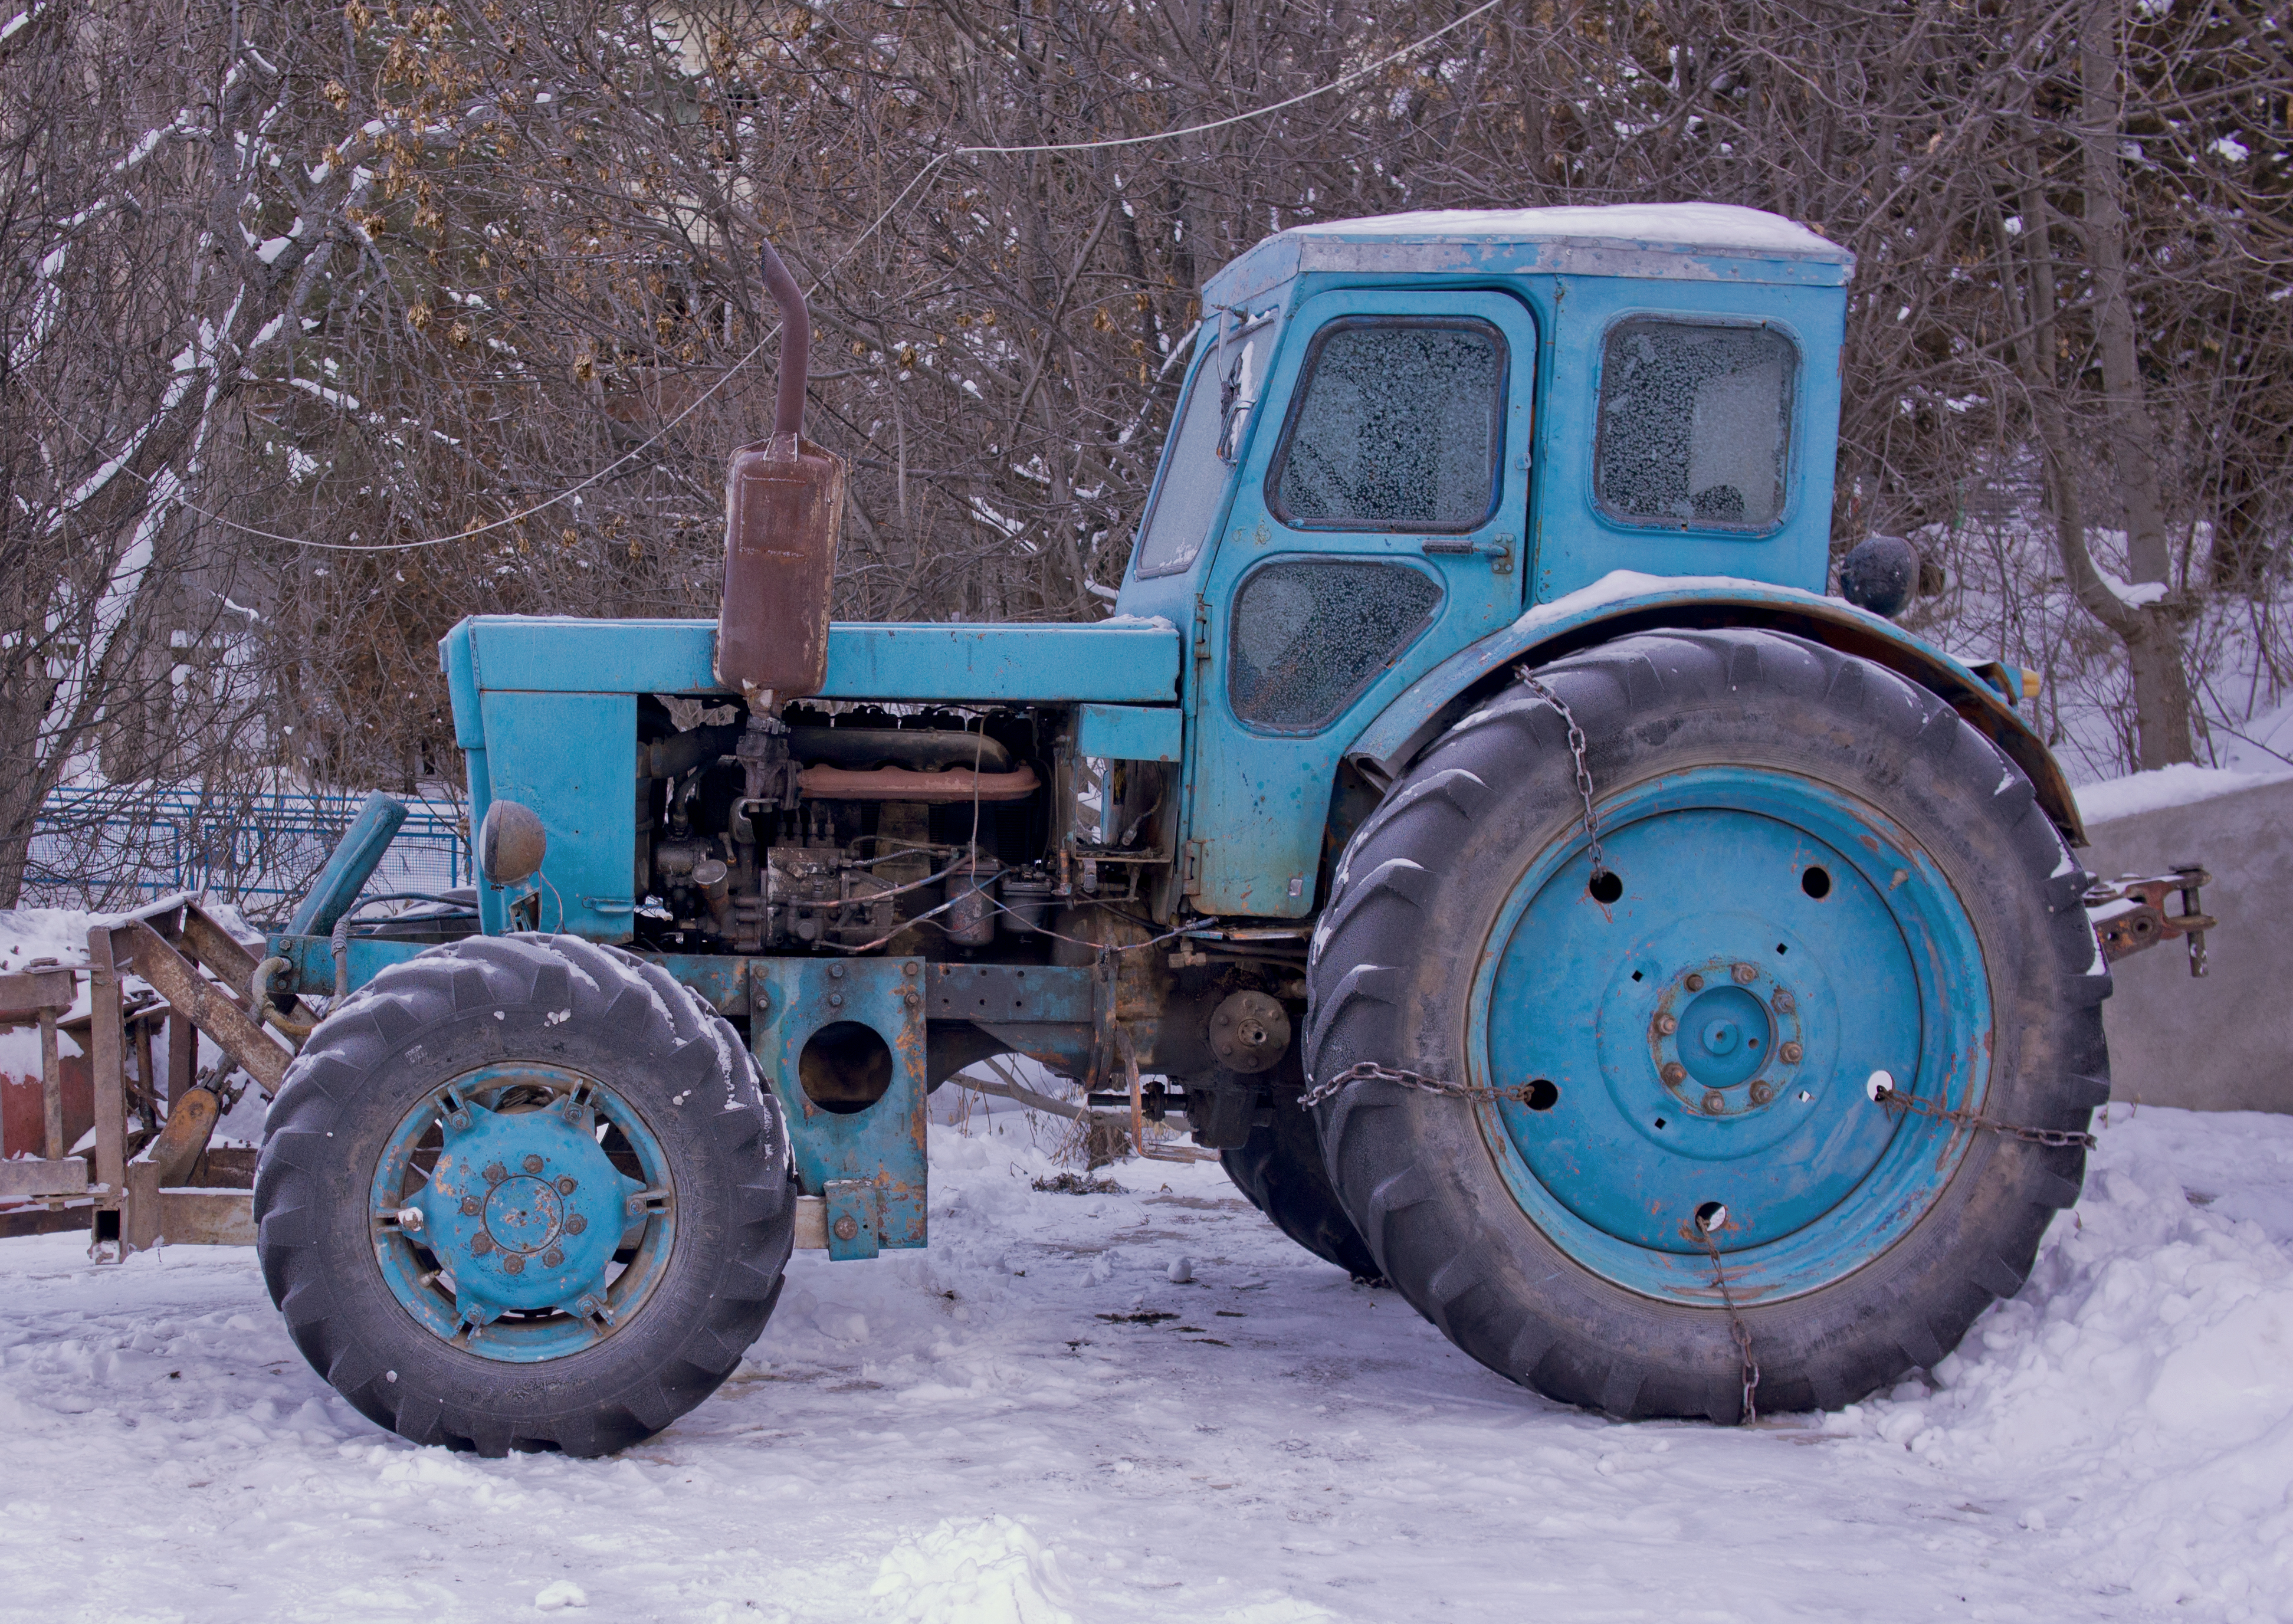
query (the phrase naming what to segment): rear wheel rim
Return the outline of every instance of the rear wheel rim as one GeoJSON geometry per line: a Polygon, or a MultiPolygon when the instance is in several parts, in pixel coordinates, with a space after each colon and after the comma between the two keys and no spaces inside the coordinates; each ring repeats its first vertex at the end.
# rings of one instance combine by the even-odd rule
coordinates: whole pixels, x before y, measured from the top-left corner
{"type": "Polygon", "coordinates": [[[439,1340],[486,1359],[522,1363],[563,1358],[594,1346],[630,1321],[664,1276],[675,1242],[676,1205],[666,1149],[634,1107],[594,1076],[560,1065],[514,1063],[475,1068],[433,1091],[402,1116],[379,1156],[369,1195],[376,1259],[391,1294],[415,1320],[439,1340]]]}
{"type": "Polygon", "coordinates": [[[1494,925],[1473,985],[1467,1051],[1475,1081],[1528,1096],[1479,1107],[1484,1137],[1521,1210],[1562,1251],[1597,1276],[1648,1296],[1702,1306],[1717,1300],[1700,1217],[1725,1214],[1713,1235],[1737,1296],[1765,1303],[1822,1288],[1867,1266],[1918,1227],[1965,1159],[1968,1136],[1945,1123],[1888,1112],[1869,1093],[1874,1073],[1914,1099],[1979,1109],[1989,1088],[1991,1002],[1981,945],[1965,905],[1932,858],[1892,819],[1838,788],[1787,772],[1706,767],[1649,780],[1601,808],[1603,848],[1625,895],[1606,906],[1591,897],[1589,852],[1579,831],[1540,853],[1514,884],[1494,925]]]}

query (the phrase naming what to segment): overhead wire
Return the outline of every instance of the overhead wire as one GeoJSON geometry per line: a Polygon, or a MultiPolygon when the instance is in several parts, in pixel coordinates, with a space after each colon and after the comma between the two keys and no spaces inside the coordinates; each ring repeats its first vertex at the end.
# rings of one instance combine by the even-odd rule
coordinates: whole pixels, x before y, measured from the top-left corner
{"type": "MultiPolygon", "coordinates": [[[[1176,129],[1082,142],[968,145],[952,148],[931,157],[877,216],[817,274],[806,292],[808,299],[924,185],[947,164],[966,157],[1018,156],[1126,148],[1207,134],[1264,118],[1341,90],[1415,53],[1503,4],[1503,0],[1484,2],[1414,42],[1322,85],[1260,108],[1176,129]]],[[[465,540],[521,524],[582,493],[656,446],[758,358],[781,330],[777,323],[720,377],[646,440],[577,483],[517,512],[456,532],[399,542],[326,542],[247,524],[177,498],[176,505],[210,522],[248,536],[313,549],[360,553],[402,553],[465,540]]],[[[126,470],[150,483],[150,477],[126,470]]]]}

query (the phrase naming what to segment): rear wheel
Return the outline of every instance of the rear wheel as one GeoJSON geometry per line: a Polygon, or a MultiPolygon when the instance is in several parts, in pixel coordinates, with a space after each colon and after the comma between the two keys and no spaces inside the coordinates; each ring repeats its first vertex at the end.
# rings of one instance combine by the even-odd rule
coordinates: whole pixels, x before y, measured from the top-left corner
{"type": "Polygon", "coordinates": [[[1382,1273],[1331,1185],[1315,1121],[1299,1104],[1302,1084],[1293,1049],[1273,1073],[1269,1122],[1252,1126],[1244,1144],[1220,1149],[1221,1165],[1241,1192],[1292,1240],[1359,1279],[1377,1280],[1382,1273]]]}
{"type": "Polygon", "coordinates": [[[659,967],[576,938],[520,936],[460,941],[388,969],[316,1028],[272,1106],[254,1198],[264,1277],[298,1346],[319,1372],[368,1417],[412,1440],[498,1455],[517,1448],[601,1454],[655,1433],[713,1393],[761,1329],[776,1296],[793,1238],[785,1127],[733,1028],[659,967]]]}
{"type": "Polygon", "coordinates": [[[1337,1193],[1392,1283],[1466,1352],[1525,1385],[1618,1416],[1739,1416],[1744,1369],[1705,1241],[1707,1224],[1760,1368],[1762,1409],[1835,1408],[1947,1352],[1988,1302],[2018,1289],[2052,1213],[2077,1198],[2083,1155],[1886,1110],[1869,1092],[1876,1073],[1911,1098],[2032,1127],[2080,1129],[2108,1092],[2098,1003],[2109,988],[2080,901],[2083,876],[2019,772],[1939,699],[1865,662],[1778,633],[1651,632],[1563,660],[1541,673],[1586,734],[1608,874],[1595,882],[1562,719],[1525,686],[1501,694],[1436,745],[1365,825],[1342,862],[1312,962],[1305,1068],[1320,1081],[1360,1060],[1523,1096],[1497,1102],[1358,1081],[1317,1108],[1337,1193]]]}

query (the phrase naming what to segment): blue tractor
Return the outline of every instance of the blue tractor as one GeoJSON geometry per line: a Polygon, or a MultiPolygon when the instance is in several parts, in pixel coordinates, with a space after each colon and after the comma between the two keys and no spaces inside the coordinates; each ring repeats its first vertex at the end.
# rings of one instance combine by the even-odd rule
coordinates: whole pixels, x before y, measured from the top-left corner
{"type": "Polygon", "coordinates": [[[1827,597],[1848,253],[1771,215],[1684,206],[1408,215],[1284,230],[1219,272],[1114,616],[1091,624],[828,624],[840,465],[802,438],[802,304],[766,251],[790,323],[775,434],[734,457],[725,614],[711,621],[474,617],[442,641],[484,881],[465,905],[359,921],[358,898],[392,824],[378,800],[271,946],[261,994],[290,1027],[297,993],[334,994],[273,1103],[255,1195],[264,1277],[302,1352],[361,1411],[409,1439],[481,1450],[611,1451],[665,1427],[722,1383],[772,1312],[793,1243],[847,1259],[927,1244],[928,1092],[984,1058],[1023,1054],[1146,1117],[1183,1119],[1276,1224],[1331,1263],[1390,1285],[1477,1360],[1552,1398],[1628,1418],[1839,1407],[1948,1353],[1988,1303],[2018,1290],[2052,1214],[2078,1198],[2089,1112],[2106,1099],[2105,961],[2085,908],[2079,817],[2062,774],[2023,716],[2024,673],[1963,664],[1892,625],[1910,589],[1902,543],[1867,542],[1827,597]]]}

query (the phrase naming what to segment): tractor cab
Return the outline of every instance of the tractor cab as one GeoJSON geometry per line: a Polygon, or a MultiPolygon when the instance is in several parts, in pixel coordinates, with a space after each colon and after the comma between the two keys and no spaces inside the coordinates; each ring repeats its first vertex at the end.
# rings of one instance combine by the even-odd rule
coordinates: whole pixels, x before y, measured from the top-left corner
{"type": "Polygon", "coordinates": [[[1662,577],[1722,577],[1820,594],[1826,581],[1838,402],[1838,357],[1852,256],[1801,227],[1749,208],[1684,205],[1419,214],[1293,228],[1267,240],[1211,279],[1194,360],[1117,608],[1190,628],[1187,893],[1206,911],[1302,918],[1320,905],[1324,815],[1342,757],[1370,722],[1427,672],[1523,617],[1622,571],[1662,577]]]}

